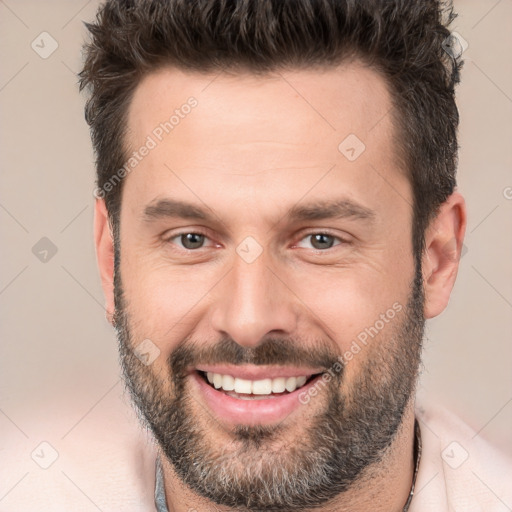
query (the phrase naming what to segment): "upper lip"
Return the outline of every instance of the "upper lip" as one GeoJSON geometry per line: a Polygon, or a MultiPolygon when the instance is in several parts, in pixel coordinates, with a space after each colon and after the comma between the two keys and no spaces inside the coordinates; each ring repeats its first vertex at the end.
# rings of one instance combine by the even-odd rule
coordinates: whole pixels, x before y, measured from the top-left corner
{"type": "Polygon", "coordinates": [[[302,367],[279,366],[273,365],[264,366],[250,365],[246,364],[244,365],[199,365],[191,370],[216,373],[224,375],[230,375],[233,377],[248,380],[257,380],[294,377],[304,376],[309,377],[318,373],[322,373],[325,369],[318,369],[302,367]]]}

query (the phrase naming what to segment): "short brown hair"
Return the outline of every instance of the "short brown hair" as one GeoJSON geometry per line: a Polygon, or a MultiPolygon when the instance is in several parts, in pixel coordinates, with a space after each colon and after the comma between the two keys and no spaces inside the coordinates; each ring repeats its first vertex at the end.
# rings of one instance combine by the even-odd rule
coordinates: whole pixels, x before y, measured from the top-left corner
{"type": "MultiPolygon", "coordinates": [[[[332,66],[351,58],[361,59],[379,71],[388,83],[394,107],[393,118],[396,127],[397,157],[409,175],[414,197],[413,214],[413,246],[418,262],[424,247],[424,231],[442,204],[453,191],[456,183],[458,113],[454,93],[462,63],[443,49],[450,34],[448,26],[455,17],[451,3],[433,0],[240,0],[229,2],[222,0],[107,0],[99,9],[96,22],[86,25],[92,37],[84,47],[85,63],[80,75],[80,89],[89,88],[90,94],[85,110],[96,156],[97,186],[101,189],[127,160],[124,140],[128,107],[135,89],[145,75],[163,66],[174,65],[182,69],[209,72],[227,69],[264,73],[286,68],[297,69],[312,66],[332,66]]],[[[111,222],[116,230],[120,208],[122,183],[104,195],[111,222]]]]}

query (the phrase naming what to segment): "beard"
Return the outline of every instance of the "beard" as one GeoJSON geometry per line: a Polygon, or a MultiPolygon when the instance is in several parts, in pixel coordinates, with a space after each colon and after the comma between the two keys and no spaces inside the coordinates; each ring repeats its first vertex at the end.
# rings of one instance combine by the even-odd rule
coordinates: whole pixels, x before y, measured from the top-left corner
{"type": "Polygon", "coordinates": [[[414,396],[420,363],[424,325],[422,275],[418,264],[404,314],[398,315],[361,354],[354,354],[354,359],[362,359],[350,383],[344,386],[346,371],[342,358],[323,340],[307,344],[283,338],[267,338],[255,348],[245,348],[227,337],[210,346],[187,338],[181,341],[168,357],[164,371],[157,375],[134,354],[135,340],[131,326],[142,326],[141,319],[132,317],[124,295],[119,271],[115,272],[115,321],[125,382],[142,423],[151,430],[161,450],[179,477],[191,490],[216,504],[231,507],[238,511],[305,511],[321,506],[367,478],[383,459],[401,427],[405,413],[414,396]],[[231,441],[221,446],[215,428],[222,429],[192,394],[187,379],[187,369],[203,364],[219,363],[268,365],[274,364],[332,368],[341,361],[341,368],[306,408],[318,401],[312,414],[301,414],[305,424],[238,425],[229,432],[231,441]],[[290,428],[301,429],[292,439],[290,428]]]}

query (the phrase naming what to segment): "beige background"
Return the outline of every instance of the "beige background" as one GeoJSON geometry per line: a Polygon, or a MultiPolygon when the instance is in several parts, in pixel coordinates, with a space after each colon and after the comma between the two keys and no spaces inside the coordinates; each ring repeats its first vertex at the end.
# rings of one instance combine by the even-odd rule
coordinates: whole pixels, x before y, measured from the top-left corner
{"type": "MultiPolygon", "coordinates": [[[[62,451],[64,441],[73,442],[73,430],[95,415],[101,415],[109,399],[121,393],[114,332],[105,319],[102,293],[97,272],[92,237],[94,170],[88,129],[83,118],[83,99],[78,93],[75,74],[80,68],[80,46],[85,33],[81,20],[91,20],[99,2],[0,0],[0,116],[0,156],[1,170],[0,211],[2,255],[0,273],[1,344],[0,375],[0,461],[14,439],[22,439],[28,468],[5,483],[0,482],[0,510],[2,497],[20,492],[23,473],[31,473],[29,454],[43,439],[62,451]],[[55,52],[43,60],[30,45],[45,30],[59,43],[55,52]],[[31,250],[42,237],[50,238],[58,252],[44,264],[31,250]]],[[[457,283],[448,310],[428,324],[421,393],[448,406],[483,436],[512,454],[512,235],[512,74],[510,55],[512,48],[512,0],[456,0],[460,16],[452,27],[468,41],[462,83],[457,91],[461,115],[459,185],[469,207],[469,225],[457,283]]],[[[45,49],[50,49],[50,40],[46,38],[45,49]]]]}

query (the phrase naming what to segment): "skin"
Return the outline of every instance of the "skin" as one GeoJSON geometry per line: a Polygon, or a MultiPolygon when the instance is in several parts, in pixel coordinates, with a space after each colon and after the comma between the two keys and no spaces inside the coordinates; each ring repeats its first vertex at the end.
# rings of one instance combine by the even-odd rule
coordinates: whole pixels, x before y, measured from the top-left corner
{"type": "MultiPolygon", "coordinates": [[[[133,340],[151,339],[161,352],[150,368],[163,390],[171,392],[165,381],[168,357],[188,337],[209,347],[226,335],[242,347],[256,349],[270,332],[297,338],[307,348],[314,348],[318,340],[325,340],[333,353],[344,354],[358,334],[374,322],[396,302],[406,305],[415,271],[411,237],[413,195],[406,173],[398,168],[389,94],[381,75],[355,62],[326,70],[294,70],[268,76],[190,73],[168,68],[150,74],[138,85],[129,108],[127,145],[132,152],[141,146],[152,131],[193,95],[199,103],[125,178],[120,218],[121,274],[129,307],[133,340]],[[289,223],[285,213],[296,204],[346,197],[375,212],[371,222],[348,218],[289,223]],[[144,208],[165,197],[186,201],[207,209],[216,219],[214,223],[172,218],[144,221],[144,208]],[[364,142],[366,150],[352,163],[337,148],[351,132],[364,142]],[[235,250],[250,235],[264,251],[249,265],[235,250]],[[187,253],[178,234],[199,232],[206,234],[205,247],[187,253]],[[332,249],[315,249],[310,235],[327,232],[335,237],[332,249]]],[[[360,479],[362,484],[371,474],[371,485],[355,485],[318,511],[401,511],[409,493],[412,479],[414,407],[412,400],[404,412],[401,427],[381,461],[360,479]]],[[[422,261],[425,319],[433,318],[445,310],[456,276],[466,225],[466,211],[463,196],[454,191],[426,232],[426,248],[422,261]]],[[[113,242],[103,199],[96,199],[95,242],[109,320],[115,315],[113,242]]],[[[227,511],[232,509],[213,504],[184,485],[170,463],[163,462],[169,511],[227,511]]],[[[285,428],[274,448],[284,448],[301,439],[304,426],[325,408],[326,398],[322,393],[306,407],[298,408],[282,424],[285,428]]],[[[234,442],[229,425],[218,418],[213,423],[198,402],[193,410],[198,421],[208,425],[211,441],[222,445],[234,442]]],[[[348,394],[371,354],[371,344],[346,364],[342,390],[348,394]]],[[[392,327],[385,327],[377,339],[383,354],[392,342],[392,327]]]]}

